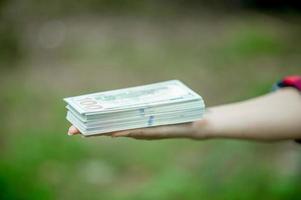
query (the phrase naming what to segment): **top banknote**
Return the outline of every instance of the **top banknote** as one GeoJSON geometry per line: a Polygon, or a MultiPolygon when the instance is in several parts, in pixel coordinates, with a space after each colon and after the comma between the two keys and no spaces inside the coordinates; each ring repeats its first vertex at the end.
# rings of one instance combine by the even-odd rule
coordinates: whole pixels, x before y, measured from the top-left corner
{"type": "Polygon", "coordinates": [[[197,101],[203,101],[201,97],[181,82],[177,80],[172,80],[163,82],[140,86],[121,89],[102,92],[95,93],[72,97],[69,97],[64,99],[68,104],[71,108],[80,114],[88,115],[92,115],[98,113],[105,113],[125,111],[143,107],[149,108],[150,107],[155,107],[168,104],[178,104],[182,102],[197,101]]]}

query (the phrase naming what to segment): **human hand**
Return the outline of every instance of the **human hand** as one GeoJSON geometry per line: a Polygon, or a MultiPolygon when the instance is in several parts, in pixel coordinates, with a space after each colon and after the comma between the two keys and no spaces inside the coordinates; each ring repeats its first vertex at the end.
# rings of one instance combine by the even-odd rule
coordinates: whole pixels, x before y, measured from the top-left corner
{"type": "MultiPolygon", "coordinates": [[[[207,139],[208,137],[205,130],[206,125],[206,121],[207,120],[203,119],[198,121],[187,123],[160,126],[154,127],[134,129],[114,132],[104,134],[100,134],[98,135],[103,135],[115,137],[128,137],[138,139],[152,140],[157,139],[178,138],[201,139],[207,139]]],[[[73,135],[80,134],[79,130],[75,127],[73,125],[69,128],[68,133],[68,135],[73,135]]]]}
{"type": "MultiPolygon", "coordinates": [[[[272,93],[255,98],[240,102],[207,108],[205,113],[202,119],[194,122],[187,123],[161,126],[128,130],[102,134],[98,135],[105,135],[115,137],[127,137],[150,140],[155,139],[178,138],[203,139],[216,138],[243,139],[261,141],[274,141],[298,139],[301,138],[301,128],[299,115],[301,111],[301,97],[299,91],[292,88],[285,88],[272,93]]],[[[68,132],[69,135],[73,135],[81,133],[73,126],[71,126],[68,132]]]]}

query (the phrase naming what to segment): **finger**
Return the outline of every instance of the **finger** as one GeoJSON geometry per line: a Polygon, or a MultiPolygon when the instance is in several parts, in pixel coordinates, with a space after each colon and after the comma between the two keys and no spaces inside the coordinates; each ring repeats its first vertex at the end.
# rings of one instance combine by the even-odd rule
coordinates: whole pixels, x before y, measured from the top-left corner
{"type": "Polygon", "coordinates": [[[76,127],[72,125],[68,130],[68,135],[71,135],[69,136],[79,134],[80,132],[76,127]]]}
{"type": "Polygon", "coordinates": [[[127,133],[126,137],[130,137],[136,139],[141,139],[150,140],[159,139],[163,137],[164,137],[165,134],[163,132],[162,127],[156,127],[154,128],[150,128],[138,129],[132,130],[128,135],[127,133]],[[158,130],[159,128],[159,132],[158,130]]]}
{"type": "MultiPolygon", "coordinates": [[[[115,134],[121,134],[121,132],[126,132],[124,131],[118,131],[114,132],[100,133],[91,135],[87,135],[84,137],[89,137],[104,136],[108,136],[115,137],[115,134]]],[[[124,135],[126,134],[124,133],[123,133],[124,135]]]]}
{"type": "Polygon", "coordinates": [[[157,127],[147,128],[141,129],[137,129],[132,131],[127,135],[125,136],[130,137],[137,139],[153,140],[158,139],[171,138],[175,137],[175,135],[176,131],[175,126],[159,126],[157,127]]]}
{"type": "Polygon", "coordinates": [[[114,137],[124,137],[128,136],[131,131],[130,130],[126,130],[124,131],[119,131],[110,133],[111,136],[114,137]]]}
{"type": "Polygon", "coordinates": [[[122,131],[119,131],[111,133],[111,136],[114,137],[138,137],[136,138],[140,137],[142,138],[145,137],[151,137],[153,135],[152,132],[154,128],[143,128],[139,129],[134,129],[122,131]],[[147,134],[145,133],[146,131],[147,129],[149,133],[147,134]]]}
{"type": "Polygon", "coordinates": [[[115,136],[131,137],[136,139],[140,139],[153,140],[158,139],[173,138],[188,137],[188,135],[190,131],[191,123],[184,123],[182,124],[172,125],[168,125],[155,127],[138,129],[128,130],[130,131],[119,133],[120,134],[115,134],[115,136]]]}
{"type": "MultiPolygon", "coordinates": [[[[121,134],[122,132],[125,136],[125,132],[127,131],[117,131],[119,132],[114,132],[102,133],[90,135],[89,135],[85,137],[98,136],[113,136],[113,134],[118,134],[116,133],[121,134]]],[[[80,132],[76,127],[72,125],[69,129],[68,131],[68,135],[73,135],[80,134],[80,132]]]]}

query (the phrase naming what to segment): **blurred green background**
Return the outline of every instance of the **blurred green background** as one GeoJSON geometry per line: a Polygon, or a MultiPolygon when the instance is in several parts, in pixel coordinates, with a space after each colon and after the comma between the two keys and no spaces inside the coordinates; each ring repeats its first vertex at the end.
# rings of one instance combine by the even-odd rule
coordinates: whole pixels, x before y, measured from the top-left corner
{"type": "Polygon", "coordinates": [[[257,199],[301,199],[301,147],[291,142],[268,144],[240,141],[217,140],[207,141],[176,140],[154,141],[142,141],[124,138],[113,139],[106,137],[84,138],[78,136],[70,137],[66,135],[69,124],[65,119],[64,97],[143,84],[172,79],[180,79],[204,97],[207,107],[241,100],[269,92],[272,84],[283,76],[301,73],[301,19],[300,4],[289,1],[270,1],[234,0],[230,1],[136,0],[82,0],[76,1],[0,0],[0,149],[0,199],[106,199],[145,200],[206,199],[214,200],[257,199]]]}

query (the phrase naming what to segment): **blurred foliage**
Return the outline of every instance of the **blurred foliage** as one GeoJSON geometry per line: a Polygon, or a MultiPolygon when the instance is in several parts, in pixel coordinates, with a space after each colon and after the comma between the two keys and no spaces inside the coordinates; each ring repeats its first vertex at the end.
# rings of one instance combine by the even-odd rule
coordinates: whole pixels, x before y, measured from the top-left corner
{"type": "Polygon", "coordinates": [[[14,65],[20,58],[21,55],[20,42],[19,34],[16,29],[16,25],[13,20],[5,15],[5,9],[7,2],[8,1],[2,0],[0,2],[0,66],[10,67],[14,65]]]}
{"type": "Polygon", "coordinates": [[[234,0],[230,1],[224,0],[213,0],[215,1],[204,0],[200,1],[192,0],[185,1],[181,0],[141,0],[83,0],[75,1],[67,0],[63,1],[57,0],[50,1],[28,0],[24,1],[18,0],[14,1],[0,0],[0,63],[2,67],[15,66],[16,62],[26,55],[26,46],[22,41],[20,32],[27,27],[28,23],[31,23],[37,20],[46,20],[52,18],[58,18],[62,16],[70,16],[87,14],[92,15],[111,15],[120,16],[124,15],[151,16],[183,16],[191,14],[198,14],[216,9],[223,12],[227,12],[240,9],[264,9],[268,10],[273,9],[279,12],[279,8],[285,8],[281,11],[299,11],[301,7],[300,4],[293,1],[271,1],[267,0],[263,1],[251,0],[234,0]]]}

